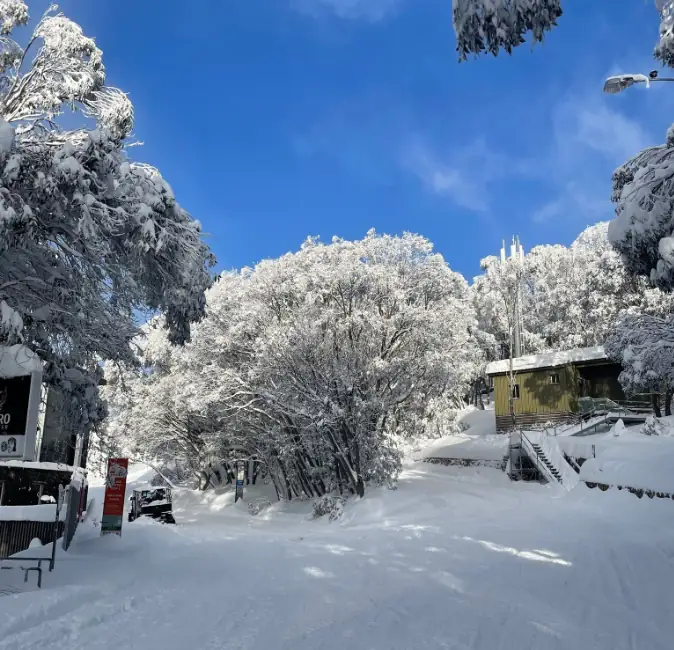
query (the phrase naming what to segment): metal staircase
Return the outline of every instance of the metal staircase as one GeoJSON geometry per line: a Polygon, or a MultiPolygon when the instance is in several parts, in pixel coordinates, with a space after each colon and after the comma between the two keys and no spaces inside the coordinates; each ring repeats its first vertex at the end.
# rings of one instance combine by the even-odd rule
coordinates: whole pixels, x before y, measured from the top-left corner
{"type": "Polygon", "coordinates": [[[531,443],[531,447],[535,454],[536,458],[536,464],[540,466],[541,462],[545,467],[545,471],[543,473],[548,475],[548,477],[557,481],[558,483],[563,484],[563,480],[560,473],[549,460],[538,443],[531,443]]]}
{"type": "Polygon", "coordinates": [[[511,475],[523,479],[521,457],[524,453],[534,466],[540,476],[553,483],[558,483],[568,490],[572,489],[579,481],[578,473],[566,459],[563,453],[553,438],[542,432],[527,432],[520,431],[514,434],[515,445],[511,437],[511,451],[516,448],[520,455],[520,477],[517,476],[517,467],[513,467],[511,462],[511,475]]]}

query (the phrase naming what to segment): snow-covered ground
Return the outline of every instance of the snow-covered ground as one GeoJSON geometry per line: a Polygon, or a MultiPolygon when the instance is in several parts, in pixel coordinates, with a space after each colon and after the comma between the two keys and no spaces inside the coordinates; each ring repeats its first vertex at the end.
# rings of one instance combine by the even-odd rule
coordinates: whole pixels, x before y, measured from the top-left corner
{"type": "Polygon", "coordinates": [[[453,435],[443,437],[433,441],[419,454],[417,458],[458,458],[470,460],[495,461],[502,461],[508,452],[509,437],[505,435],[496,433],[494,411],[490,409],[482,410],[470,408],[460,417],[459,421],[464,430],[453,435]]]}
{"type": "MultiPolygon", "coordinates": [[[[309,503],[298,503],[286,508],[273,504],[254,517],[243,502],[233,506],[231,491],[203,494],[176,492],[177,526],[164,526],[145,520],[125,524],[123,537],[99,538],[94,516],[79,531],[69,553],[59,553],[56,572],[45,575],[43,590],[0,598],[0,650],[45,650],[62,646],[75,650],[122,647],[128,650],[243,649],[341,650],[346,647],[380,650],[447,648],[479,650],[626,649],[670,650],[674,631],[669,602],[674,578],[674,503],[663,500],[640,500],[622,492],[601,492],[580,486],[569,493],[548,485],[510,483],[501,471],[485,468],[448,468],[419,463],[408,465],[397,490],[375,489],[347,506],[341,521],[308,520],[309,503]]],[[[143,471],[130,475],[131,484],[143,479],[143,471]]]]}
{"type": "Polygon", "coordinates": [[[576,458],[584,458],[588,459],[582,466],[580,475],[583,480],[611,485],[616,485],[674,494],[674,437],[670,435],[649,436],[641,434],[641,427],[624,427],[620,421],[607,433],[579,439],[575,438],[556,439],[567,454],[576,458]]]}

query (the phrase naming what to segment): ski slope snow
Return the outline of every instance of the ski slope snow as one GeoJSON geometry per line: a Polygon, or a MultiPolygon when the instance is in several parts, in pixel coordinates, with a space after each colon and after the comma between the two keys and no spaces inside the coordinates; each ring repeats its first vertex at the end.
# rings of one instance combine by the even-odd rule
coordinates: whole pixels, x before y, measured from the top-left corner
{"type": "Polygon", "coordinates": [[[308,520],[309,504],[273,505],[254,517],[241,502],[233,507],[231,493],[176,493],[177,527],[141,520],[125,525],[123,536],[100,538],[96,527],[83,525],[69,553],[59,553],[56,571],[45,576],[44,589],[0,598],[0,650],[45,650],[63,646],[75,650],[122,648],[126,650],[342,650],[346,647],[368,650],[451,649],[482,650],[671,649],[674,627],[670,604],[674,572],[674,502],[638,499],[626,493],[592,491],[580,485],[569,493],[558,487],[509,482],[502,472],[485,468],[447,468],[418,463],[407,467],[397,490],[371,489],[362,500],[351,501],[338,522],[308,520]]]}

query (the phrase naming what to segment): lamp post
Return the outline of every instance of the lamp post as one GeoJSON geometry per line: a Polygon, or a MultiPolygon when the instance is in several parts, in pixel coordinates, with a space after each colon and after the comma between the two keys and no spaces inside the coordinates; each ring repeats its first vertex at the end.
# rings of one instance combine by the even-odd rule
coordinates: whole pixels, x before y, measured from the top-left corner
{"type": "Polygon", "coordinates": [[[624,74],[612,76],[607,78],[604,84],[603,91],[609,94],[617,94],[634,85],[634,84],[643,83],[649,88],[651,82],[673,82],[674,78],[665,77],[660,78],[657,71],[651,71],[648,76],[643,74],[624,74]]]}

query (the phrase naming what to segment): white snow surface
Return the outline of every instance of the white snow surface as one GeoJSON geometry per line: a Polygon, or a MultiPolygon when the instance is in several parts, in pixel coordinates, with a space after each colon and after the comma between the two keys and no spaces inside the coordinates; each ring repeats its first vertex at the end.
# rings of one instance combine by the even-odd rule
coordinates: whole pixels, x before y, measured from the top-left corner
{"type": "MultiPolygon", "coordinates": [[[[590,490],[581,485],[569,492],[538,484],[510,483],[501,471],[484,468],[448,468],[419,464],[407,466],[397,490],[371,489],[362,500],[351,500],[338,522],[308,520],[309,503],[269,506],[256,517],[249,515],[246,501],[264,493],[264,488],[246,489],[244,501],[234,506],[231,489],[208,492],[174,491],[177,526],[164,526],[146,519],[124,524],[123,536],[100,538],[94,515],[81,527],[68,554],[58,549],[56,571],[44,576],[44,589],[30,591],[0,599],[0,650],[51,650],[57,642],[71,650],[124,649],[199,650],[341,650],[345,647],[390,650],[458,648],[476,650],[634,650],[670,650],[674,629],[670,600],[674,574],[674,504],[668,500],[640,500],[626,492],[590,490]]],[[[15,573],[16,588],[25,589],[20,571],[1,571],[0,581],[15,573]]],[[[129,490],[144,477],[134,466],[129,473],[129,490]]],[[[29,551],[49,554],[50,546],[29,551]]]]}
{"type": "Polygon", "coordinates": [[[27,375],[33,372],[42,372],[42,363],[38,356],[30,349],[22,345],[18,344],[10,346],[0,346],[0,377],[5,378],[9,378],[27,375]]]}
{"type": "MultiPolygon", "coordinates": [[[[624,428],[617,439],[611,431],[594,442],[596,458],[592,458],[592,453],[586,446],[584,455],[579,454],[582,450],[575,444],[573,450],[577,457],[589,458],[581,467],[580,476],[582,480],[602,483],[610,485],[617,485],[674,494],[674,438],[667,436],[647,436],[624,428]]],[[[591,445],[593,436],[585,439],[587,445],[591,445]]]]}
{"type": "MultiPolygon", "coordinates": [[[[513,372],[537,369],[558,367],[573,363],[608,359],[602,345],[593,347],[581,348],[570,350],[550,352],[534,355],[527,355],[513,359],[513,372]]],[[[510,372],[510,360],[506,359],[489,363],[486,368],[486,375],[494,375],[510,372]]]]}
{"type": "Polygon", "coordinates": [[[501,461],[508,452],[508,436],[496,433],[494,411],[488,410],[467,409],[464,415],[460,417],[460,422],[466,429],[460,433],[440,438],[430,443],[422,452],[421,458],[451,458],[471,460],[501,461]]]}
{"type": "MultiPolygon", "coordinates": [[[[56,517],[56,504],[42,504],[44,505],[20,506],[0,506],[0,521],[23,521],[46,522],[53,522],[56,517]]],[[[59,514],[59,519],[65,519],[66,510],[64,507],[59,514]]]]}
{"type": "Polygon", "coordinates": [[[30,469],[39,469],[64,472],[71,472],[73,479],[81,481],[86,477],[87,473],[84,469],[60,463],[41,461],[27,461],[16,459],[14,460],[0,460],[0,465],[30,469]]]}

